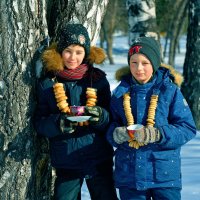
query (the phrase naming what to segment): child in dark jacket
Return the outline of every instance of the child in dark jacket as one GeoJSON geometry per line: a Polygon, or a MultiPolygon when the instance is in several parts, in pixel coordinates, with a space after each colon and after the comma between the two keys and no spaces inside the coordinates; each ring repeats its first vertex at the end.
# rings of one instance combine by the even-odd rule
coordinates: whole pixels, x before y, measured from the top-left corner
{"type": "Polygon", "coordinates": [[[111,96],[110,87],[105,73],[100,69],[93,67],[93,63],[101,63],[105,59],[105,55],[102,49],[95,47],[90,47],[90,39],[86,28],[80,24],[69,24],[60,31],[58,44],[52,44],[43,54],[44,69],[45,75],[39,81],[37,89],[37,95],[38,101],[35,118],[35,127],[38,134],[49,138],[51,162],[56,171],[55,190],[54,195],[56,200],[70,200],[81,199],[81,187],[85,179],[91,198],[95,200],[116,200],[117,198],[112,177],[113,158],[113,150],[111,145],[107,142],[105,134],[109,121],[109,104],[111,96]]]}
{"type": "MultiPolygon", "coordinates": [[[[181,146],[185,144],[195,136],[196,130],[192,115],[190,109],[179,88],[175,83],[180,83],[182,77],[174,70],[168,66],[161,65],[161,56],[160,47],[157,41],[149,37],[140,37],[135,40],[129,50],[128,55],[128,59],[129,69],[127,74],[121,77],[121,82],[114,91],[111,100],[111,111],[113,120],[107,133],[107,137],[110,143],[116,148],[115,155],[115,167],[114,174],[115,184],[119,191],[121,200],[144,200],[148,199],[159,200],[165,199],[170,200],[181,200],[181,160],[180,156],[181,146]]],[[[120,70],[117,74],[123,74],[120,70]]]]}

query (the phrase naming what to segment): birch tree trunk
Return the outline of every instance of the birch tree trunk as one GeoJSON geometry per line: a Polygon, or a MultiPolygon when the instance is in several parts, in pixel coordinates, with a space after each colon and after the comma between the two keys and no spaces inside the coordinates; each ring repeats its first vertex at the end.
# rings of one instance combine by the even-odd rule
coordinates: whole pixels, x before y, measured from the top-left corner
{"type": "Polygon", "coordinates": [[[47,14],[47,20],[48,24],[49,36],[55,38],[56,34],[60,29],[63,24],[68,22],[70,21],[76,23],[76,22],[81,23],[88,29],[89,34],[92,41],[92,44],[95,44],[99,35],[101,26],[101,22],[103,19],[108,3],[109,0],[86,0],[88,1],[82,0],[71,0],[67,1],[59,0],[51,0],[48,7],[49,7],[47,14]]]}
{"type": "Polygon", "coordinates": [[[156,0],[128,0],[126,1],[128,13],[129,34],[129,45],[131,45],[135,38],[141,36],[148,36],[155,37],[155,39],[158,39],[159,37],[156,21],[155,1],[156,0]]]}
{"type": "Polygon", "coordinates": [[[194,0],[190,0],[189,3],[189,22],[187,38],[187,45],[186,56],[184,64],[183,74],[184,78],[184,82],[182,86],[182,90],[184,95],[185,96],[192,111],[197,127],[198,131],[200,128],[200,95],[199,91],[200,85],[200,1],[194,0]]]}
{"type": "Polygon", "coordinates": [[[0,3],[0,68],[0,199],[5,200],[30,200],[51,199],[52,173],[49,160],[48,144],[44,138],[38,138],[33,128],[32,122],[35,106],[35,94],[34,87],[36,78],[35,76],[34,59],[35,53],[40,45],[40,41],[47,37],[49,28],[49,35],[55,39],[56,32],[63,22],[67,22],[71,20],[78,20],[87,27],[94,43],[98,36],[100,28],[101,21],[108,2],[108,0],[92,0],[88,1],[80,0],[63,1],[53,0],[32,0],[28,1],[14,0],[1,0],[0,3]]]}

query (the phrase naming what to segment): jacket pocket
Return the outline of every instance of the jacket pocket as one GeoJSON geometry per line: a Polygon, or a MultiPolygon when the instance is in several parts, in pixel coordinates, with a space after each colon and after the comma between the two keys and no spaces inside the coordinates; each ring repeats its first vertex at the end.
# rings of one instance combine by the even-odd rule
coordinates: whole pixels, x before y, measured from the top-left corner
{"type": "Polygon", "coordinates": [[[179,179],[181,176],[181,171],[180,169],[181,165],[180,160],[180,153],[175,150],[169,150],[167,151],[158,152],[154,152],[152,153],[153,159],[153,171],[155,179],[160,182],[171,181],[179,179]]]}

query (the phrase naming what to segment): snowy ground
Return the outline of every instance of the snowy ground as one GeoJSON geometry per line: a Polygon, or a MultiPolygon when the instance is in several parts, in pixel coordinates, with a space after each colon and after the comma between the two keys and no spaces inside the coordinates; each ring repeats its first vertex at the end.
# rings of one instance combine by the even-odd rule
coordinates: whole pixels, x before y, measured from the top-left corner
{"type": "MultiPolygon", "coordinates": [[[[196,137],[184,146],[183,145],[181,154],[182,158],[182,177],[183,183],[182,196],[182,200],[200,200],[200,174],[198,170],[200,169],[200,132],[199,130],[196,137]]],[[[114,75],[116,70],[122,67],[127,65],[127,59],[128,41],[127,37],[118,36],[114,38],[113,52],[113,56],[115,63],[114,65],[109,65],[107,61],[99,68],[103,69],[106,73],[111,86],[111,91],[116,87],[118,83],[115,79],[114,75]]],[[[182,72],[182,68],[184,60],[185,51],[186,37],[182,37],[180,43],[180,47],[181,51],[180,54],[176,55],[175,64],[175,69],[182,72]]],[[[90,200],[90,197],[85,184],[84,183],[82,190],[82,200],[90,200]]],[[[164,42],[162,39],[162,44],[164,47],[164,42]]],[[[165,62],[167,59],[165,57],[165,62]]]]}

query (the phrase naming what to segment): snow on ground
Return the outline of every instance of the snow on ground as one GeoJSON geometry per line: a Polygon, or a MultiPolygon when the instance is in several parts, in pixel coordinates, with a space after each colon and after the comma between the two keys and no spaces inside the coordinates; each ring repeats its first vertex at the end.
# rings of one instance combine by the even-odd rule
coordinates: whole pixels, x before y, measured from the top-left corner
{"type": "MultiPolygon", "coordinates": [[[[199,171],[200,167],[200,132],[199,130],[197,136],[192,140],[182,147],[181,155],[182,159],[182,179],[183,183],[182,196],[182,200],[200,200],[200,175],[199,171]]],[[[107,61],[99,67],[106,72],[112,91],[116,87],[118,83],[115,79],[115,74],[116,70],[124,66],[127,66],[127,58],[128,44],[128,40],[126,36],[117,36],[114,38],[113,51],[113,56],[115,64],[113,65],[108,64],[108,61],[107,61]]],[[[186,36],[183,36],[180,41],[180,53],[176,55],[175,62],[175,69],[182,73],[182,69],[185,55],[186,40],[186,36]]],[[[82,188],[82,200],[90,200],[90,198],[85,182],[82,188]]],[[[164,47],[164,40],[160,40],[163,47],[164,47]]],[[[165,58],[164,61],[167,62],[167,58],[165,58]]]]}

